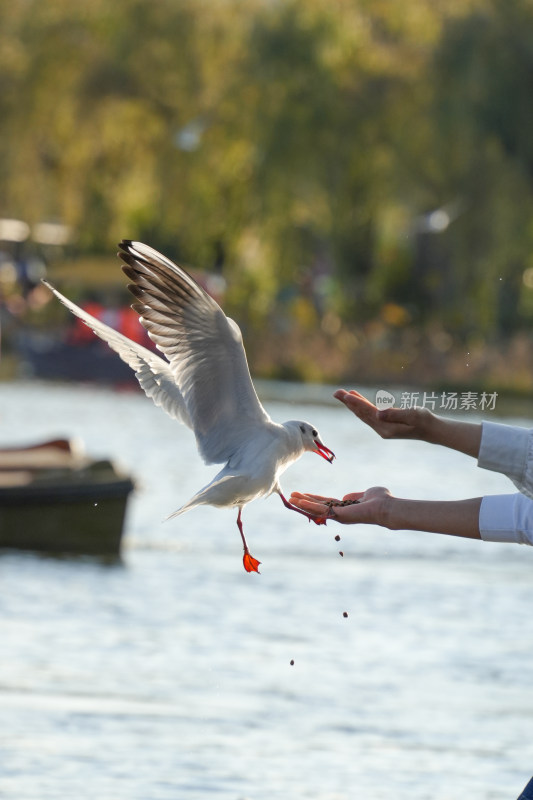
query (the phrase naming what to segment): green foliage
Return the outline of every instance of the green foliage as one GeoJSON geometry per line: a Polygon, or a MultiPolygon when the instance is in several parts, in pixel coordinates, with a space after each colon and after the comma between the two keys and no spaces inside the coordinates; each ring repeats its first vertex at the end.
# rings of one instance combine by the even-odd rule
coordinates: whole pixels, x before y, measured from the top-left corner
{"type": "Polygon", "coordinates": [[[59,219],[77,232],[76,249],[81,254],[109,253],[121,237],[141,237],[190,264],[209,268],[222,251],[231,278],[228,302],[251,327],[269,318],[272,307],[321,263],[327,263],[327,291],[309,301],[323,313],[369,321],[388,307],[388,317],[441,325],[457,336],[492,335],[528,324],[533,316],[532,280],[522,282],[523,272],[533,266],[533,106],[530,99],[533,70],[533,7],[529,0],[464,0],[439,4],[431,0],[284,0],[275,4],[257,0],[116,0],[112,4],[103,0],[0,0],[0,215],[34,221],[59,219]],[[430,214],[441,208],[449,223],[435,226],[430,214]]]}

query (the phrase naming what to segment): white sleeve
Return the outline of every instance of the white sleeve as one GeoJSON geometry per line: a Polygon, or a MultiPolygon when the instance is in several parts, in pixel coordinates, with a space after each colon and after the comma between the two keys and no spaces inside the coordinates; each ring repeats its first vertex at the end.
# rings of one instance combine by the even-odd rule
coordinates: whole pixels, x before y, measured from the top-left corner
{"type": "Polygon", "coordinates": [[[497,495],[483,497],[480,509],[479,520],[480,536],[484,541],[516,543],[520,544],[533,545],[533,500],[518,493],[507,495],[497,495]]]}
{"type": "Polygon", "coordinates": [[[533,430],[520,427],[491,422],[483,421],[482,426],[482,434],[477,466],[507,475],[522,493],[533,498],[533,430]]]}

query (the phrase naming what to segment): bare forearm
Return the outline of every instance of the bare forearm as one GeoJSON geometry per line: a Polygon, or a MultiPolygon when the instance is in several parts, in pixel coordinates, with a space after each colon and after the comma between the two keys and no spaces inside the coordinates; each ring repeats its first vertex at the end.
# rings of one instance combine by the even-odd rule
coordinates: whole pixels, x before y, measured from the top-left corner
{"type": "Polygon", "coordinates": [[[340,524],[373,524],[393,530],[416,530],[477,539],[481,538],[479,528],[479,515],[482,498],[453,501],[424,501],[396,498],[384,487],[373,487],[363,492],[355,492],[344,496],[343,501],[316,495],[309,495],[293,492],[291,499],[292,504],[309,514],[323,520],[331,519],[340,524]]]}
{"type": "Polygon", "coordinates": [[[478,458],[481,440],[482,428],[481,423],[473,423],[449,419],[431,415],[427,420],[425,440],[431,443],[438,444],[459,451],[476,458],[478,458]]]}
{"type": "Polygon", "coordinates": [[[383,516],[381,524],[392,530],[411,530],[424,531],[468,538],[480,539],[479,524],[479,512],[482,498],[475,498],[458,501],[420,501],[395,498],[391,496],[387,501],[383,510],[383,516]]]}

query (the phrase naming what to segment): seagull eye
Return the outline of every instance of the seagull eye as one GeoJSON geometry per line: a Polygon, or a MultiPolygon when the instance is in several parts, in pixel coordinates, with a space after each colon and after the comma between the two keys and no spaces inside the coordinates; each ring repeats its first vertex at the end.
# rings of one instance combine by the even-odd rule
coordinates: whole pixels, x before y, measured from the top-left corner
{"type": "Polygon", "coordinates": [[[318,436],[318,432],[317,431],[313,429],[312,431],[312,435],[313,437],[317,437],[318,436]]]}

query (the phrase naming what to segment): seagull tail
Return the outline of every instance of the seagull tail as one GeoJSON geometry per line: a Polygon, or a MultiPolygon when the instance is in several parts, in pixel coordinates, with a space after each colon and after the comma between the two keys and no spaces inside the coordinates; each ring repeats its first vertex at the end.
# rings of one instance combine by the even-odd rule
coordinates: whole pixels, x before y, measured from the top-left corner
{"type": "Polygon", "coordinates": [[[233,493],[231,486],[235,479],[235,475],[225,475],[221,477],[217,476],[213,481],[197,493],[187,502],[180,508],[165,518],[166,521],[193,509],[201,505],[211,505],[217,507],[228,507],[238,505],[238,503],[233,502],[233,493]]]}
{"type": "Polygon", "coordinates": [[[206,501],[205,494],[207,490],[203,489],[195,495],[181,507],[166,517],[162,520],[165,522],[195,508],[200,505],[205,505],[206,501]]]}
{"type": "Polygon", "coordinates": [[[191,510],[197,506],[201,504],[201,502],[195,502],[196,498],[194,498],[183,506],[164,518],[163,522],[165,522],[191,510]]]}

